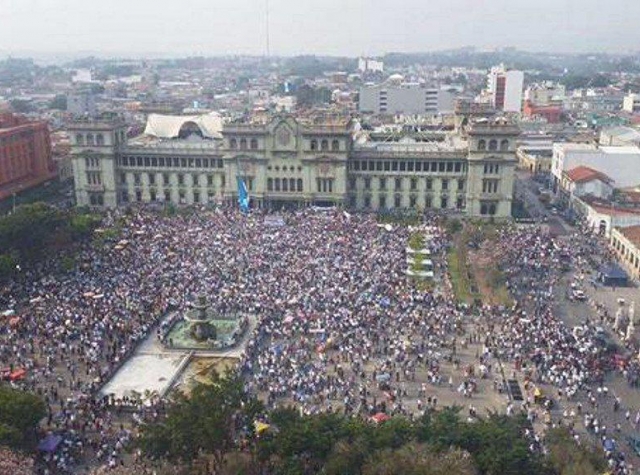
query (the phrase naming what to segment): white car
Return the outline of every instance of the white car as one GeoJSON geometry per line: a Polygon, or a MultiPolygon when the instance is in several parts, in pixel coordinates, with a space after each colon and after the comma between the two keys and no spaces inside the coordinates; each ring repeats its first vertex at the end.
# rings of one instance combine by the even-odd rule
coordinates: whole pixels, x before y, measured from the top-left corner
{"type": "Polygon", "coordinates": [[[582,301],[586,300],[588,298],[587,297],[583,290],[577,289],[573,291],[573,297],[575,300],[582,301]]]}

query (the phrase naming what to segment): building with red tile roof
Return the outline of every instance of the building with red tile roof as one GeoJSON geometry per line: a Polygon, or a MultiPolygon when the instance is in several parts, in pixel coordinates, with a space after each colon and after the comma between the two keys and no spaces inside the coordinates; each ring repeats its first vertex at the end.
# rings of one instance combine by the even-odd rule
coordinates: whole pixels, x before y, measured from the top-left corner
{"type": "Polygon", "coordinates": [[[589,195],[579,197],[574,197],[570,204],[575,212],[584,218],[590,228],[602,235],[610,236],[613,228],[626,228],[632,226],[640,225],[640,208],[620,205],[609,200],[599,199],[589,195]]]}
{"type": "Polygon", "coordinates": [[[567,178],[575,183],[585,183],[594,180],[600,180],[609,183],[613,183],[613,180],[605,174],[599,171],[587,166],[578,166],[565,172],[565,175],[567,178]]]}
{"type": "Polygon", "coordinates": [[[614,181],[607,175],[591,167],[580,165],[562,173],[562,180],[560,184],[560,190],[570,201],[574,198],[589,195],[593,196],[597,198],[606,199],[610,198],[613,193],[613,185],[614,181]]]}

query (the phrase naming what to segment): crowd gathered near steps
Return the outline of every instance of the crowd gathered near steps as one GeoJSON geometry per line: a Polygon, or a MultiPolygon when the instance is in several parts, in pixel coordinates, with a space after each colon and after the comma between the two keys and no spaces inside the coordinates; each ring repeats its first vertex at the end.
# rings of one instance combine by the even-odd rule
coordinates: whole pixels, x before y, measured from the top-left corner
{"type": "Polygon", "coordinates": [[[156,417],[163,411],[161,400],[150,406],[135,403],[132,417],[119,410],[131,401],[98,396],[98,390],[129,356],[140,341],[156,331],[170,308],[181,314],[197,293],[204,292],[212,309],[221,314],[252,314],[258,322],[237,368],[246,382],[246,389],[262,398],[268,407],[294,402],[304,412],[343,411],[347,414],[369,416],[379,413],[416,417],[428,409],[449,405],[453,397],[468,399],[468,416],[476,417],[475,397],[487,386],[506,402],[506,378],[522,380],[526,395],[522,403],[507,402],[507,413],[522,411],[531,419],[532,450],[545,450],[535,424],[583,424],[603,442],[612,471],[629,474],[628,462],[609,442],[616,432],[598,417],[597,404],[615,404],[628,413],[630,423],[640,424],[640,413],[602,389],[608,356],[595,345],[590,323],[577,334],[554,315],[552,302],[564,265],[579,262],[586,250],[555,240],[539,228],[502,227],[496,245],[505,251],[499,259],[515,304],[511,308],[461,305],[455,300],[445,258],[450,241],[438,217],[430,215],[415,227],[379,225],[373,215],[307,209],[280,213],[277,220],[259,211],[244,215],[230,208],[165,216],[147,210],[107,214],[101,228],[120,230],[116,241],[99,237],[73,250],[74,269],[64,269],[58,257],[22,271],[14,280],[0,287],[0,309],[13,309],[11,324],[4,321],[0,335],[0,366],[25,369],[25,377],[10,384],[41,394],[49,412],[41,430],[64,435],[63,445],[40,465],[44,474],[74,472],[89,458],[108,468],[135,462],[124,456],[125,449],[135,435],[135,421],[156,417]],[[406,275],[406,248],[411,233],[421,233],[436,268],[436,285],[428,289],[411,284],[406,275]],[[534,387],[541,384],[551,385],[574,409],[559,419],[535,403],[534,387]],[[469,361],[460,355],[469,347],[479,348],[469,361]],[[513,375],[505,374],[505,363],[513,367],[513,375]],[[583,398],[594,403],[581,405],[583,398]]]}

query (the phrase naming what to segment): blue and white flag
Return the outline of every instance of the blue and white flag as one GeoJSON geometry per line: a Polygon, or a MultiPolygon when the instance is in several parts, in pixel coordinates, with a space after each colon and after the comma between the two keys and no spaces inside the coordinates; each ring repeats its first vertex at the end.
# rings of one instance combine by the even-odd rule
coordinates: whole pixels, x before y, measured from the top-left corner
{"type": "Polygon", "coordinates": [[[246,185],[243,179],[239,177],[237,178],[238,192],[238,201],[240,208],[242,212],[248,212],[249,208],[249,197],[246,185]]]}

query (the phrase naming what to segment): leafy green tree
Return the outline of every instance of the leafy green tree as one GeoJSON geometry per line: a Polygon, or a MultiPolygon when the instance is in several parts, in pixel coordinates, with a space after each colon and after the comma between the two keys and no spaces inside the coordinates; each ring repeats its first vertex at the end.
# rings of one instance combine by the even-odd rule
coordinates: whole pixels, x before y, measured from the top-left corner
{"type": "Polygon", "coordinates": [[[311,107],[320,104],[328,104],[331,100],[332,93],[328,88],[322,87],[316,88],[306,84],[303,84],[295,90],[295,95],[298,106],[303,107],[311,107]]]}
{"type": "Polygon", "coordinates": [[[271,418],[273,423],[278,429],[277,435],[270,441],[271,453],[262,452],[262,456],[269,455],[274,456],[280,462],[276,465],[282,473],[317,473],[325,463],[329,456],[335,442],[346,437],[349,433],[348,428],[348,419],[342,415],[334,413],[305,416],[301,416],[294,410],[286,409],[275,411],[271,418]]]}
{"type": "Polygon", "coordinates": [[[427,442],[433,444],[435,447],[443,450],[455,444],[460,439],[461,425],[459,413],[460,407],[447,407],[438,412],[429,411],[424,414],[417,423],[416,430],[417,440],[420,442],[427,442]]]}
{"type": "Polygon", "coordinates": [[[452,236],[458,232],[462,230],[463,227],[461,222],[457,219],[454,218],[452,219],[447,220],[446,225],[446,229],[449,235],[452,236]]]}
{"type": "Polygon", "coordinates": [[[14,255],[8,253],[6,254],[0,254],[0,280],[9,278],[16,272],[17,261],[14,255]]]}
{"type": "Polygon", "coordinates": [[[476,466],[481,474],[492,475],[504,474],[533,475],[544,473],[542,459],[529,451],[529,442],[524,436],[527,420],[523,417],[509,417],[502,415],[492,414],[488,417],[471,423],[461,422],[458,415],[458,408],[450,408],[437,413],[425,415],[419,422],[417,428],[417,436],[419,441],[432,444],[436,449],[445,450],[453,446],[469,452],[472,456],[476,466]]]}
{"type": "Polygon", "coordinates": [[[76,211],[64,213],[57,209],[44,203],[34,203],[17,207],[14,213],[0,218],[0,249],[6,252],[0,255],[0,278],[10,276],[21,259],[31,259],[41,256],[50,246],[67,245],[72,242],[89,237],[100,223],[102,218],[98,215],[76,211]]]}
{"type": "Polygon", "coordinates": [[[8,425],[9,424],[0,423],[0,445],[5,445],[9,447],[17,448],[21,447],[22,443],[22,437],[19,430],[15,427],[8,425]]]}
{"type": "Polygon", "coordinates": [[[361,473],[365,463],[373,454],[383,450],[392,450],[397,449],[412,441],[415,436],[415,431],[411,422],[403,417],[395,417],[381,424],[373,424],[364,422],[358,419],[350,419],[346,425],[346,437],[336,443],[323,468],[323,473],[327,475],[340,475],[346,473],[361,473]]]}
{"type": "Polygon", "coordinates": [[[55,109],[63,111],[67,111],[67,96],[62,94],[61,94],[54,96],[54,99],[50,102],[49,106],[51,109],[55,109]]]}
{"type": "Polygon", "coordinates": [[[70,220],[70,231],[73,238],[81,238],[90,236],[99,225],[101,221],[101,216],[94,214],[74,214],[70,220]]]}
{"type": "Polygon", "coordinates": [[[31,257],[44,249],[46,243],[54,234],[64,226],[66,222],[65,217],[60,211],[43,203],[36,203],[18,207],[13,214],[0,218],[0,249],[15,250],[23,257],[31,257]]]}
{"type": "Polygon", "coordinates": [[[144,453],[154,458],[162,458],[186,463],[205,462],[206,473],[220,474],[225,461],[225,456],[236,448],[236,440],[240,437],[242,428],[250,435],[253,433],[253,420],[263,407],[253,398],[247,396],[243,389],[243,384],[239,377],[228,373],[222,376],[215,372],[212,376],[212,384],[202,384],[195,387],[189,396],[178,393],[169,408],[166,417],[160,421],[143,427],[139,444],[144,453]]]}
{"type": "Polygon", "coordinates": [[[378,425],[369,425],[368,433],[370,441],[370,445],[373,450],[388,448],[395,449],[400,447],[412,440],[415,435],[415,431],[409,420],[403,417],[394,417],[378,425]]]}
{"type": "Polygon", "coordinates": [[[598,475],[603,473],[606,469],[607,465],[601,451],[596,447],[589,444],[578,446],[566,428],[556,428],[549,431],[546,437],[545,442],[549,451],[548,462],[556,475],[598,475]]]}
{"type": "Polygon", "coordinates": [[[36,440],[36,429],[39,423],[46,414],[46,408],[43,400],[35,395],[24,391],[13,389],[7,386],[0,386],[0,445],[6,445],[14,449],[27,450],[34,447],[36,440]]]}
{"type": "Polygon", "coordinates": [[[606,87],[612,84],[613,80],[610,76],[602,74],[592,74],[594,75],[586,74],[570,74],[565,76],[560,80],[569,90],[592,87],[606,87]]]}
{"type": "Polygon", "coordinates": [[[470,454],[459,449],[452,449],[444,452],[438,453],[428,446],[422,444],[410,443],[398,449],[386,449],[374,453],[363,467],[362,475],[394,475],[398,474],[409,475],[473,475],[477,473],[470,454]]]}
{"type": "Polygon", "coordinates": [[[337,442],[334,446],[331,454],[324,466],[322,473],[325,475],[330,475],[355,474],[360,473],[365,463],[371,455],[371,450],[367,443],[366,437],[359,437],[351,441],[343,440],[337,442]]]}
{"type": "Polygon", "coordinates": [[[29,101],[20,99],[13,99],[9,101],[10,105],[14,112],[21,113],[27,113],[35,111],[33,104],[29,101]]]}

